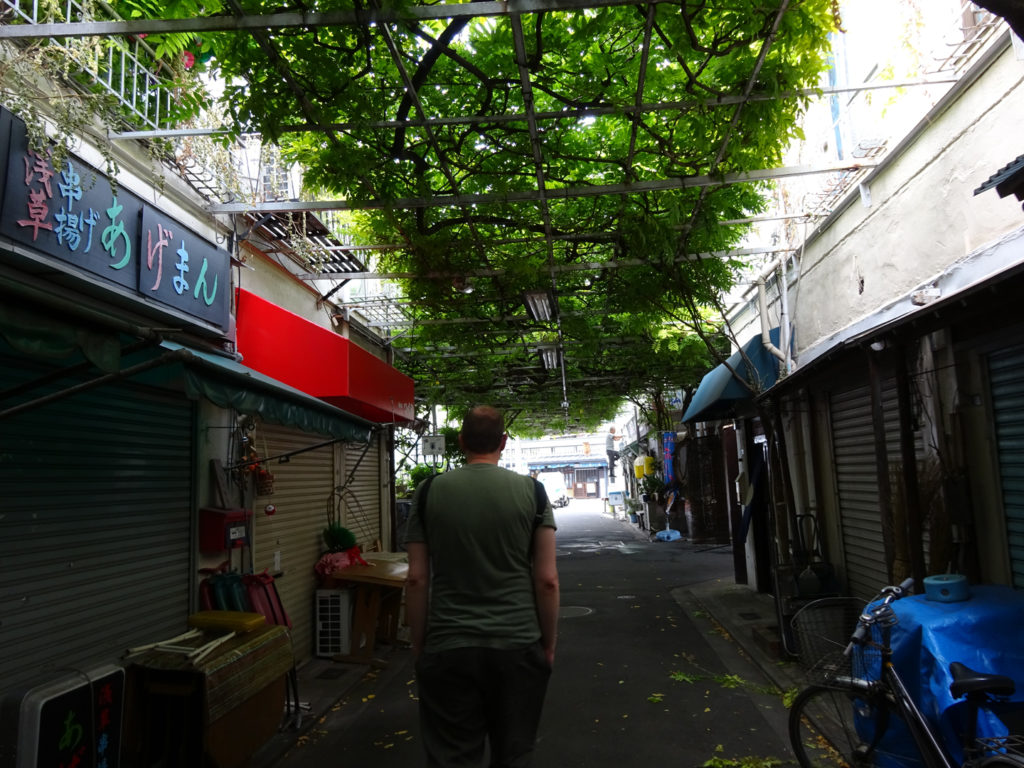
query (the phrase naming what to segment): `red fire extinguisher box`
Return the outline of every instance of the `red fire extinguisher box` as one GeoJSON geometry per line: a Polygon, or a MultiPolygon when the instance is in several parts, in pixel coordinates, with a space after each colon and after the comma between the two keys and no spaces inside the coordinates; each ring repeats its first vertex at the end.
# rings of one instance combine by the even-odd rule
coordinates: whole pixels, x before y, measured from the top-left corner
{"type": "Polygon", "coordinates": [[[249,530],[248,523],[252,513],[246,508],[226,508],[204,507],[199,510],[199,547],[201,551],[208,552],[229,550],[249,544],[249,530]]]}

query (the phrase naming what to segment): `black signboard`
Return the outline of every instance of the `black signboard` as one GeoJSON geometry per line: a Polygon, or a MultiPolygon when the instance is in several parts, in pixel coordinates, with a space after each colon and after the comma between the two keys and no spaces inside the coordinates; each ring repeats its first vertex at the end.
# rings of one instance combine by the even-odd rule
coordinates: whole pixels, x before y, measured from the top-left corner
{"type": "Polygon", "coordinates": [[[217,249],[180,224],[151,206],[145,205],[142,212],[142,251],[140,255],[139,291],[161,303],[223,326],[227,311],[227,296],[229,292],[229,263],[226,251],[217,249]]]}
{"type": "Polygon", "coordinates": [[[102,173],[72,154],[58,171],[48,158],[29,148],[24,123],[12,120],[3,203],[0,213],[0,233],[16,242],[57,259],[79,271],[83,271],[137,294],[141,298],[167,306],[225,330],[228,326],[230,262],[228,253],[118,185],[116,191],[102,173]]]}

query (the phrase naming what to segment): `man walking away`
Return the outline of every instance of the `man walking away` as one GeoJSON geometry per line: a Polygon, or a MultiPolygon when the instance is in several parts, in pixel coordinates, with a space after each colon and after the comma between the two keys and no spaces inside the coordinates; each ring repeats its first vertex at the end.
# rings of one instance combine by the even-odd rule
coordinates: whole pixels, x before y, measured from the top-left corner
{"type": "Polygon", "coordinates": [[[458,439],[466,458],[466,465],[421,484],[414,495],[406,536],[409,569],[406,590],[406,611],[416,663],[421,731],[429,768],[482,766],[487,745],[490,749],[490,768],[522,768],[530,764],[543,703],[555,653],[559,595],[555,550],[555,520],[542,486],[532,479],[497,466],[507,438],[502,412],[488,406],[477,406],[466,414],[458,439]]]}
{"type": "Polygon", "coordinates": [[[621,439],[621,436],[615,434],[615,426],[609,428],[609,432],[606,438],[606,451],[608,459],[609,475],[609,480],[615,480],[615,467],[621,453],[616,450],[615,441],[621,439]]]}

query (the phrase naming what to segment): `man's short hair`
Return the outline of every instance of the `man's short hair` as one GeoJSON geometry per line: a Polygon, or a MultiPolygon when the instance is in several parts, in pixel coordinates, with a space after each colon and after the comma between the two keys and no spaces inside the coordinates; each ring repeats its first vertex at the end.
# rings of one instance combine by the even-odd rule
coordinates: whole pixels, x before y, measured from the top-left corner
{"type": "Polygon", "coordinates": [[[501,440],[505,432],[504,419],[502,412],[490,406],[476,406],[468,411],[464,418],[460,432],[464,449],[469,452],[476,454],[488,454],[498,450],[501,444],[501,440]]]}

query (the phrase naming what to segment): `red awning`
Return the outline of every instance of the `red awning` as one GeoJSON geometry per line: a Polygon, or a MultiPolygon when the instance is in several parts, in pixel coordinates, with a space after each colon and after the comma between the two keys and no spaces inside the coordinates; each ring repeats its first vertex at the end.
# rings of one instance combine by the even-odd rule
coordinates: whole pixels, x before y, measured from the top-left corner
{"type": "Polygon", "coordinates": [[[412,421],[414,417],[414,382],[392,366],[329,329],[322,327],[243,289],[238,289],[236,316],[237,349],[244,365],[353,414],[378,423],[412,421]]]}

